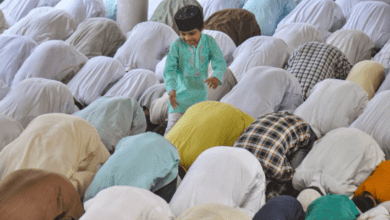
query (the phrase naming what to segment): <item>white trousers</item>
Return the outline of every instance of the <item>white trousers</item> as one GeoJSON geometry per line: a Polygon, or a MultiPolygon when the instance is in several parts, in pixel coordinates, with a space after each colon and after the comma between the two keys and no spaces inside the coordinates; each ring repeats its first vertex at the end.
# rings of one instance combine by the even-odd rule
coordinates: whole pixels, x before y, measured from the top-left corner
{"type": "Polygon", "coordinates": [[[167,134],[172,128],[176,123],[183,115],[183,113],[169,113],[168,116],[168,122],[167,127],[165,131],[164,136],[168,135],[167,134]]]}

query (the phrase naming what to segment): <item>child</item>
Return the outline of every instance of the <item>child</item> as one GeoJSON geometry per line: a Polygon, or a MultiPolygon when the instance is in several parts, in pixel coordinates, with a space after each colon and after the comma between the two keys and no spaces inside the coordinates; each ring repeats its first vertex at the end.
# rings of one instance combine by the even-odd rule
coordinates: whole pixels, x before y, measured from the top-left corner
{"type": "Polygon", "coordinates": [[[222,79],[226,69],[226,64],[221,50],[212,36],[201,33],[203,29],[203,15],[201,9],[193,5],[180,8],[177,12],[174,18],[179,30],[180,37],[173,42],[167,57],[166,64],[163,75],[167,92],[169,95],[168,108],[168,122],[165,134],[166,135],[189,107],[194,104],[207,100],[207,88],[204,83],[207,83],[209,88],[215,89],[222,84],[222,79]],[[214,71],[213,76],[208,78],[208,65],[210,60],[214,71]]]}

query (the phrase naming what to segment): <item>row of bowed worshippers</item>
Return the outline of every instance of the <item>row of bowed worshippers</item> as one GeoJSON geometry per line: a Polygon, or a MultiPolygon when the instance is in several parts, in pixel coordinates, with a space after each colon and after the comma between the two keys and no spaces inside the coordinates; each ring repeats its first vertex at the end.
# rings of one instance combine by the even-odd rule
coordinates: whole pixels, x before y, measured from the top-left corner
{"type": "Polygon", "coordinates": [[[388,160],[390,156],[387,129],[390,120],[386,112],[390,97],[388,76],[390,41],[388,21],[390,6],[386,3],[369,1],[350,3],[326,0],[285,2],[290,11],[283,11],[283,20],[274,11],[275,24],[269,27],[262,24],[257,5],[264,2],[249,0],[235,8],[212,10],[216,3],[226,4],[230,1],[161,1],[149,21],[141,23],[125,35],[113,19],[104,18],[107,9],[101,1],[14,1],[6,0],[0,4],[5,16],[0,19],[0,28],[6,29],[0,36],[0,125],[0,219],[155,219],[199,219],[206,212],[211,218],[258,219],[352,219],[389,218],[388,160]],[[150,132],[156,125],[163,129],[168,115],[167,95],[162,75],[169,46],[178,36],[171,12],[187,4],[203,6],[206,21],[203,33],[213,36],[221,49],[228,67],[221,86],[208,92],[209,101],[193,105],[166,136],[158,129],[150,132]],[[22,196],[29,194],[32,201],[22,196]]]}

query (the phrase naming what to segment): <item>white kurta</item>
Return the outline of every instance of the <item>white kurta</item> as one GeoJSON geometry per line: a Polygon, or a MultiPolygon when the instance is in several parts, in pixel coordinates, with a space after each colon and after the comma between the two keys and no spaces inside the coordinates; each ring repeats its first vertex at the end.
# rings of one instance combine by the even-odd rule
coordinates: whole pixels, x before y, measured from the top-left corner
{"type": "Polygon", "coordinates": [[[105,17],[106,15],[106,7],[103,0],[61,0],[55,7],[56,9],[60,9],[65,11],[74,17],[77,26],[83,21],[86,19],[96,17],[105,17]]]}
{"type": "Polygon", "coordinates": [[[384,2],[388,4],[390,4],[390,0],[336,0],[335,2],[339,5],[341,9],[347,20],[348,20],[349,17],[354,6],[361,2],[366,1],[375,1],[384,2]]]}
{"type": "Polygon", "coordinates": [[[281,39],[285,41],[289,48],[289,52],[290,54],[297,48],[301,45],[308,42],[315,41],[320,42],[324,42],[324,36],[323,36],[321,31],[312,25],[304,23],[290,23],[278,27],[275,32],[273,36],[273,37],[281,39]]]}
{"type": "Polygon", "coordinates": [[[0,58],[2,65],[0,65],[0,79],[10,87],[15,76],[15,75],[25,61],[30,55],[34,49],[37,45],[31,38],[23,36],[17,35],[0,35],[0,58]]]}
{"type": "Polygon", "coordinates": [[[162,23],[149,21],[137,24],[131,31],[128,36],[126,41],[117,51],[114,57],[120,61],[127,71],[138,68],[150,70],[154,72],[158,63],[166,54],[167,56],[171,44],[178,36],[172,28],[162,23]]]}
{"type": "Polygon", "coordinates": [[[386,68],[390,68],[390,39],[381,49],[372,59],[372,60],[380,63],[386,68]]]}
{"type": "Polygon", "coordinates": [[[350,126],[361,130],[372,136],[377,142],[385,154],[388,161],[390,158],[390,137],[388,134],[390,123],[390,117],[388,117],[388,110],[390,107],[390,91],[383,91],[372,98],[368,103],[362,114],[353,122],[350,126]]]}
{"type": "Polygon", "coordinates": [[[145,90],[145,91],[142,95],[139,100],[139,102],[141,106],[145,106],[149,111],[151,106],[151,105],[154,101],[162,96],[166,91],[165,85],[164,83],[160,83],[149,87],[149,88],[145,90]]]}
{"type": "Polygon", "coordinates": [[[41,115],[49,113],[59,113],[72,114],[79,109],[74,104],[73,97],[70,90],[62,83],[57,81],[40,78],[30,78],[32,79],[27,79],[11,88],[5,98],[0,101],[0,114],[3,114],[18,121],[24,128],[35,118],[41,115]]]}
{"type": "Polygon", "coordinates": [[[78,117],[64,114],[45,114],[35,119],[22,133],[19,137],[5,147],[0,153],[0,178],[4,178],[8,174],[16,170],[31,168],[41,169],[62,174],[66,176],[74,186],[80,197],[82,197],[86,189],[91,182],[97,170],[97,165],[102,164],[108,159],[109,153],[101,141],[95,128],[85,120],[78,117]]]}
{"type": "Polygon", "coordinates": [[[6,18],[5,18],[3,13],[0,7],[0,34],[2,34],[4,30],[9,28],[8,22],[7,22],[6,18]]]}
{"type": "Polygon", "coordinates": [[[109,90],[107,92],[104,96],[123,96],[133,98],[138,101],[144,92],[150,87],[154,85],[159,84],[159,81],[156,75],[152,71],[143,69],[135,69],[128,72],[109,90]]]}
{"type": "Polygon", "coordinates": [[[349,18],[345,24],[342,29],[354,29],[362,31],[368,35],[371,39],[377,48],[383,47],[387,42],[390,38],[390,25],[387,24],[390,19],[390,5],[386,3],[382,2],[372,1],[366,1],[360,3],[353,7],[349,18]]]}
{"type": "Polygon", "coordinates": [[[368,102],[368,94],[359,84],[345,80],[333,79],[325,79],[314,86],[307,100],[294,111],[294,114],[302,118],[311,125],[312,129],[317,133],[317,136],[323,136],[328,132],[337,128],[344,127],[349,127],[352,122],[360,115],[361,115],[368,102]],[[320,135],[317,132],[318,131],[320,135]]]}
{"type": "Polygon", "coordinates": [[[301,2],[278,24],[278,28],[286,24],[293,23],[307,23],[312,25],[322,31],[324,37],[328,36],[328,31],[333,31],[337,30],[341,28],[345,22],[345,18],[339,6],[332,0],[304,0],[301,2]]]}
{"type": "Polygon", "coordinates": [[[10,87],[0,79],[0,101],[6,96],[10,89],[10,87]]]}
{"type": "Polygon", "coordinates": [[[291,114],[303,101],[302,94],[302,90],[298,81],[291,73],[283,69],[272,67],[255,67],[250,69],[237,85],[227,94],[221,99],[221,102],[229,103],[239,109],[255,118],[260,117],[265,114],[280,111],[289,111],[291,114]]]}
{"type": "Polygon", "coordinates": [[[13,81],[12,82],[12,87],[24,80],[28,78],[32,78],[36,77],[56,80],[65,82],[72,78],[88,60],[86,56],[76,50],[76,48],[60,40],[54,40],[45,42],[37,46],[27,59],[25,60],[23,64],[17,72],[13,81]]]}
{"type": "Polygon", "coordinates": [[[5,115],[0,114],[0,152],[7,145],[13,141],[18,137],[20,136],[24,129],[20,123],[13,119],[5,115]]]}
{"type": "Polygon", "coordinates": [[[65,40],[74,32],[77,27],[73,17],[69,14],[62,10],[57,9],[50,7],[41,7],[34,9],[26,16],[14,25],[2,33],[5,34],[16,34],[30,37],[38,44],[50,40],[65,40]]]}
{"type": "Polygon", "coordinates": [[[37,7],[42,7],[44,6],[53,7],[61,0],[4,0],[0,5],[0,9],[4,12],[6,19],[8,22],[10,26],[11,26],[28,14],[30,11],[37,7]]]}
{"type": "Polygon", "coordinates": [[[108,188],[101,191],[93,198],[84,203],[84,208],[86,212],[79,220],[105,220],[109,219],[122,220],[149,220],[153,219],[166,220],[173,220],[175,219],[166,201],[161,198],[150,191],[145,189],[128,186],[115,186],[108,188]]]}
{"type": "Polygon", "coordinates": [[[328,133],[316,142],[311,150],[302,162],[296,169],[293,179],[293,185],[296,190],[302,190],[310,186],[315,186],[319,188],[325,196],[327,193],[340,194],[348,196],[352,195],[357,188],[374,170],[379,163],[385,159],[384,154],[377,143],[371,136],[360,130],[355,128],[338,128],[328,133]]]}
{"type": "Polygon", "coordinates": [[[190,168],[173,197],[169,205],[174,215],[178,216],[193,206],[208,203],[217,203],[239,209],[252,218],[265,203],[265,175],[259,162],[254,155],[245,149],[228,147],[213,147],[200,154],[190,168]]]}
{"type": "Polygon", "coordinates": [[[326,43],[334,46],[341,50],[344,53],[351,65],[354,65],[359,62],[365,60],[370,60],[372,52],[375,46],[369,36],[363,32],[358,30],[345,29],[339,30],[335,32],[327,38],[326,43]]]}
{"type": "MultiPolygon", "coordinates": [[[[223,77],[222,81],[222,85],[220,85],[215,89],[213,89],[207,88],[207,99],[210,101],[219,101],[236,86],[237,82],[237,81],[231,70],[228,68],[226,68],[226,71],[223,77]]],[[[212,70],[211,75],[213,72],[212,70]]]]}
{"type": "Polygon", "coordinates": [[[82,103],[88,105],[92,103],[95,100],[102,96],[103,92],[108,85],[118,80],[125,75],[125,71],[121,63],[117,60],[113,58],[101,56],[97,56],[88,60],[84,66],[80,70],[69,82],[67,85],[76,99],[82,103]]]}
{"type": "Polygon", "coordinates": [[[160,124],[164,122],[168,119],[168,105],[169,97],[166,91],[161,97],[152,102],[149,110],[150,114],[150,119],[151,123],[156,124],[160,124]]]}
{"type": "Polygon", "coordinates": [[[234,51],[233,56],[233,61],[229,67],[238,81],[238,83],[248,70],[254,67],[259,66],[268,66],[282,68],[285,64],[290,56],[289,49],[287,45],[284,41],[280,39],[267,36],[256,36],[248,39],[243,43],[234,51]]]}
{"type": "Polygon", "coordinates": [[[357,219],[358,220],[389,220],[390,218],[389,210],[388,212],[386,209],[386,208],[380,205],[377,206],[371,209],[360,215],[357,219]]]}

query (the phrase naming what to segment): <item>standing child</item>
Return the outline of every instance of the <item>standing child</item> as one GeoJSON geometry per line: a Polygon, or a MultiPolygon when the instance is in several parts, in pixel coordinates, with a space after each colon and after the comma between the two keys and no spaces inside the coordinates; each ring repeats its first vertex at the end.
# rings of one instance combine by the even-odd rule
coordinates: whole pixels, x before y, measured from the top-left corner
{"type": "Polygon", "coordinates": [[[179,30],[180,37],[173,42],[168,53],[165,67],[163,75],[167,92],[169,95],[168,108],[168,122],[165,134],[166,135],[191,105],[207,100],[207,88],[205,84],[206,82],[209,88],[215,89],[222,84],[222,79],[226,69],[226,64],[221,50],[212,36],[202,33],[203,27],[203,15],[201,9],[193,5],[180,8],[177,12],[174,18],[179,30]],[[208,78],[208,65],[210,60],[214,71],[213,76],[208,78]]]}

